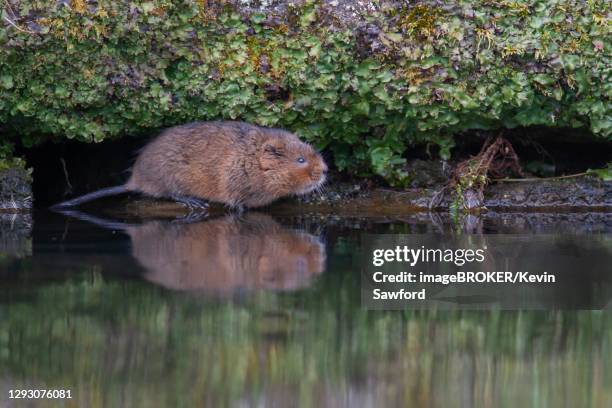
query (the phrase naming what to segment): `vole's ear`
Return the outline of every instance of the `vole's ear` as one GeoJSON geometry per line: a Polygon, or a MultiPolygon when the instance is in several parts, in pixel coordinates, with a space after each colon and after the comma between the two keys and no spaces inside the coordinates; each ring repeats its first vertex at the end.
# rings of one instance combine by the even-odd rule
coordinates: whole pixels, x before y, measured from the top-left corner
{"type": "Polygon", "coordinates": [[[264,170],[268,170],[278,166],[278,159],[284,155],[284,147],[282,141],[272,138],[263,143],[262,148],[261,146],[262,151],[260,155],[259,161],[260,167],[264,170]]]}
{"type": "Polygon", "coordinates": [[[263,144],[263,150],[264,154],[271,155],[279,157],[284,155],[284,144],[280,139],[272,138],[268,140],[263,144]]]}
{"type": "Polygon", "coordinates": [[[265,146],[264,144],[264,152],[270,154],[276,155],[278,152],[275,146],[274,146],[270,144],[266,144],[265,146]]]}

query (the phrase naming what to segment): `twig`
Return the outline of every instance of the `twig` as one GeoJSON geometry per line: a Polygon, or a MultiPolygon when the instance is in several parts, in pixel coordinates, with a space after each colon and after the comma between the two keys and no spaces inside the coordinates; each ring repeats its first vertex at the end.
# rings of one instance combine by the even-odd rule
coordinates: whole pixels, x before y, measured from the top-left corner
{"type": "Polygon", "coordinates": [[[30,34],[36,34],[36,32],[22,28],[17,25],[7,17],[3,15],[3,19],[11,25],[16,29],[22,32],[23,32],[30,34]]]}
{"type": "MultiPolygon", "coordinates": [[[[31,30],[19,27],[15,22],[11,20],[8,16],[4,15],[3,19],[16,29],[19,31],[24,32],[30,34],[37,34],[36,32],[31,30]]],[[[4,2],[4,6],[6,6],[7,10],[10,11],[11,17],[16,20],[17,19],[17,15],[16,14],[13,10],[9,1],[8,0],[4,2]]]]}
{"type": "Polygon", "coordinates": [[[553,180],[573,178],[580,177],[584,176],[588,174],[587,172],[583,172],[575,174],[562,176],[560,176],[541,178],[536,177],[530,178],[508,178],[494,179],[491,181],[500,182],[519,182],[540,181],[553,180]]]}
{"type": "Polygon", "coordinates": [[[61,157],[60,159],[60,163],[61,162],[64,174],[68,189],[66,193],[69,194],[71,191],[72,193],[73,188],[69,180],[69,178],[67,168],[65,161],[63,157],[61,157]]]}

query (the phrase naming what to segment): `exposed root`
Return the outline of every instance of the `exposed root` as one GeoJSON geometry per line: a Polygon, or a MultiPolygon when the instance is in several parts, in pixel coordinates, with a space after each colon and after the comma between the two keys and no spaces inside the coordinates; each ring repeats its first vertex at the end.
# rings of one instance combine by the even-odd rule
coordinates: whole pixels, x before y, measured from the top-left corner
{"type": "Polygon", "coordinates": [[[446,193],[455,192],[451,206],[451,210],[457,210],[462,209],[470,211],[483,207],[484,195],[484,189],[488,183],[490,178],[498,178],[505,177],[509,173],[515,173],[522,176],[522,170],[520,166],[518,157],[511,144],[504,138],[500,136],[494,139],[489,137],[478,154],[457,164],[451,175],[449,182],[440,191],[435,194],[430,203],[430,209],[439,207],[446,193]]]}
{"type": "Polygon", "coordinates": [[[68,173],[66,163],[63,157],[59,159],[61,163],[66,183],[66,189],[64,193],[64,196],[69,196],[71,195],[73,191],[73,187],[70,182],[68,173]]]}

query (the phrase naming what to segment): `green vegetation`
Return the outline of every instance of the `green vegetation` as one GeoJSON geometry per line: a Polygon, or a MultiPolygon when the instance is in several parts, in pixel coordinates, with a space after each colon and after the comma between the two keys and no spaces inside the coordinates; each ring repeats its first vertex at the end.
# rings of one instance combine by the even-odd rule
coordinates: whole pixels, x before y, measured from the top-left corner
{"type": "Polygon", "coordinates": [[[0,209],[30,209],[32,204],[32,194],[31,187],[33,170],[27,167],[24,159],[13,156],[13,147],[11,143],[4,142],[0,141],[0,209]]]}
{"type": "Polygon", "coordinates": [[[0,144],[0,172],[7,170],[14,167],[25,168],[25,162],[21,159],[13,156],[13,144],[5,142],[0,144]]]}
{"type": "Polygon", "coordinates": [[[41,285],[19,285],[5,288],[3,295],[6,301],[0,320],[0,374],[16,387],[71,388],[76,406],[234,406],[246,400],[259,401],[262,405],[329,406],[351,394],[355,404],[373,398],[387,406],[417,398],[435,399],[440,406],[453,406],[460,396],[474,399],[474,406],[565,406],[606,407],[612,400],[612,384],[605,370],[612,362],[611,314],[603,312],[502,312],[498,311],[466,312],[438,311],[370,312],[360,307],[358,279],[342,273],[343,279],[331,277],[314,289],[297,294],[265,293],[249,300],[209,302],[196,295],[165,291],[142,282],[109,280],[94,269],[66,281],[41,285]]]}
{"type": "Polygon", "coordinates": [[[599,178],[604,181],[612,181],[612,162],[609,162],[605,168],[599,169],[588,169],[587,174],[593,175],[599,178]]]}
{"type": "Polygon", "coordinates": [[[48,138],[71,138],[91,142],[196,120],[239,119],[264,125],[289,128],[332,154],[337,168],[364,174],[378,173],[396,186],[405,183],[407,175],[402,171],[403,155],[412,143],[436,144],[442,157],[449,157],[455,135],[467,130],[538,125],[557,127],[583,127],[604,138],[612,138],[610,60],[610,5],[606,0],[576,1],[549,0],[528,2],[497,0],[410,3],[373,2],[376,8],[353,20],[335,15],[329,3],[308,1],[275,17],[273,13],[248,13],[224,2],[155,0],[142,2],[84,1],[60,2],[39,0],[3,2],[3,23],[0,27],[0,123],[14,139],[28,147],[48,138]]]}

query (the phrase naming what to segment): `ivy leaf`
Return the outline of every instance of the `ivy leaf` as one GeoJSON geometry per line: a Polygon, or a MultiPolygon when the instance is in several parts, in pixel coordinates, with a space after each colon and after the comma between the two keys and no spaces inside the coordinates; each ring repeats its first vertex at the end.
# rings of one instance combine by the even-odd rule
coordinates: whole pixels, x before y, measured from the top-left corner
{"type": "Polygon", "coordinates": [[[145,2],[141,4],[142,9],[145,14],[147,14],[154,10],[155,8],[155,4],[152,2],[145,2]]]}
{"type": "Polygon", "coordinates": [[[2,86],[2,88],[7,89],[7,90],[13,88],[14,84],[13,79],[13,77],[9,75],[2,75],[4,76],[0,76],[0,86],[2,86]]]}
{"type": "Polygon", "coordinates": [[[356,67],[355,72],[356,75],[362,77],[369,77],[370,75],[370,71],[374,70],[379,68],[379,64],[375,61],[371,59],[367,59],[362,62],[356,67]]]}
{"type": "Polygon", "coordinates": [[[553,84],[556,81],[552,76],[544,74],[536,74],[533,78],[533,80],[541,85],[546,86],[553,84]]]}
{"type": "Polygon", "coordinates": [[[307,26],[314,22],[316,19],[316,8],[313,6],[308,6],[310,7],[306,7],[300,19],[300,25],[303,27],[307,26]]]}
{"type": "Polygon", "coordinates": [[[393,42],[398,43],[402,41],[403,40],[403,36],[399,33],[383,33],[384,36],[393,42]]]}
{"type": "Polygon", "coordinates": [[[461,104],[461,106],[467,109],[474,109],[480,106],[479,105],[472,97],[471,97],[466,93],[462,91],[456,91],[453,95],[456,100],[461,104]]]}
{"type": "Polygon", "coordinates": [[[387,103],[392,103],[392,101],[389,95],[386,90],[384,85],[380,85],[374,89],[374,95],[381,100],[387,103]]]}
{"type": "Polygon", "coordinates": [[[370,153],[370,160],[374,168],[378,169],[382,172],[386,166],[390,164],[389,162],[393,156],[393,153],[390,147],[375,147],[370,153]]]}
{"type": "Polygon", "coordinates": [[[366,116],[368,116],[370,112],[370,106],[367,100],[362,100],[360,101],[354,105],[354,112],[358,114],[362,114],[366,116]]]}
{"type": "Polygon", "coordinates": [[[265,14],[261,13],[254,13],[250,18],[252,22],[256,24],[260,24],[266,20],[266,18],[265,14]]]}

